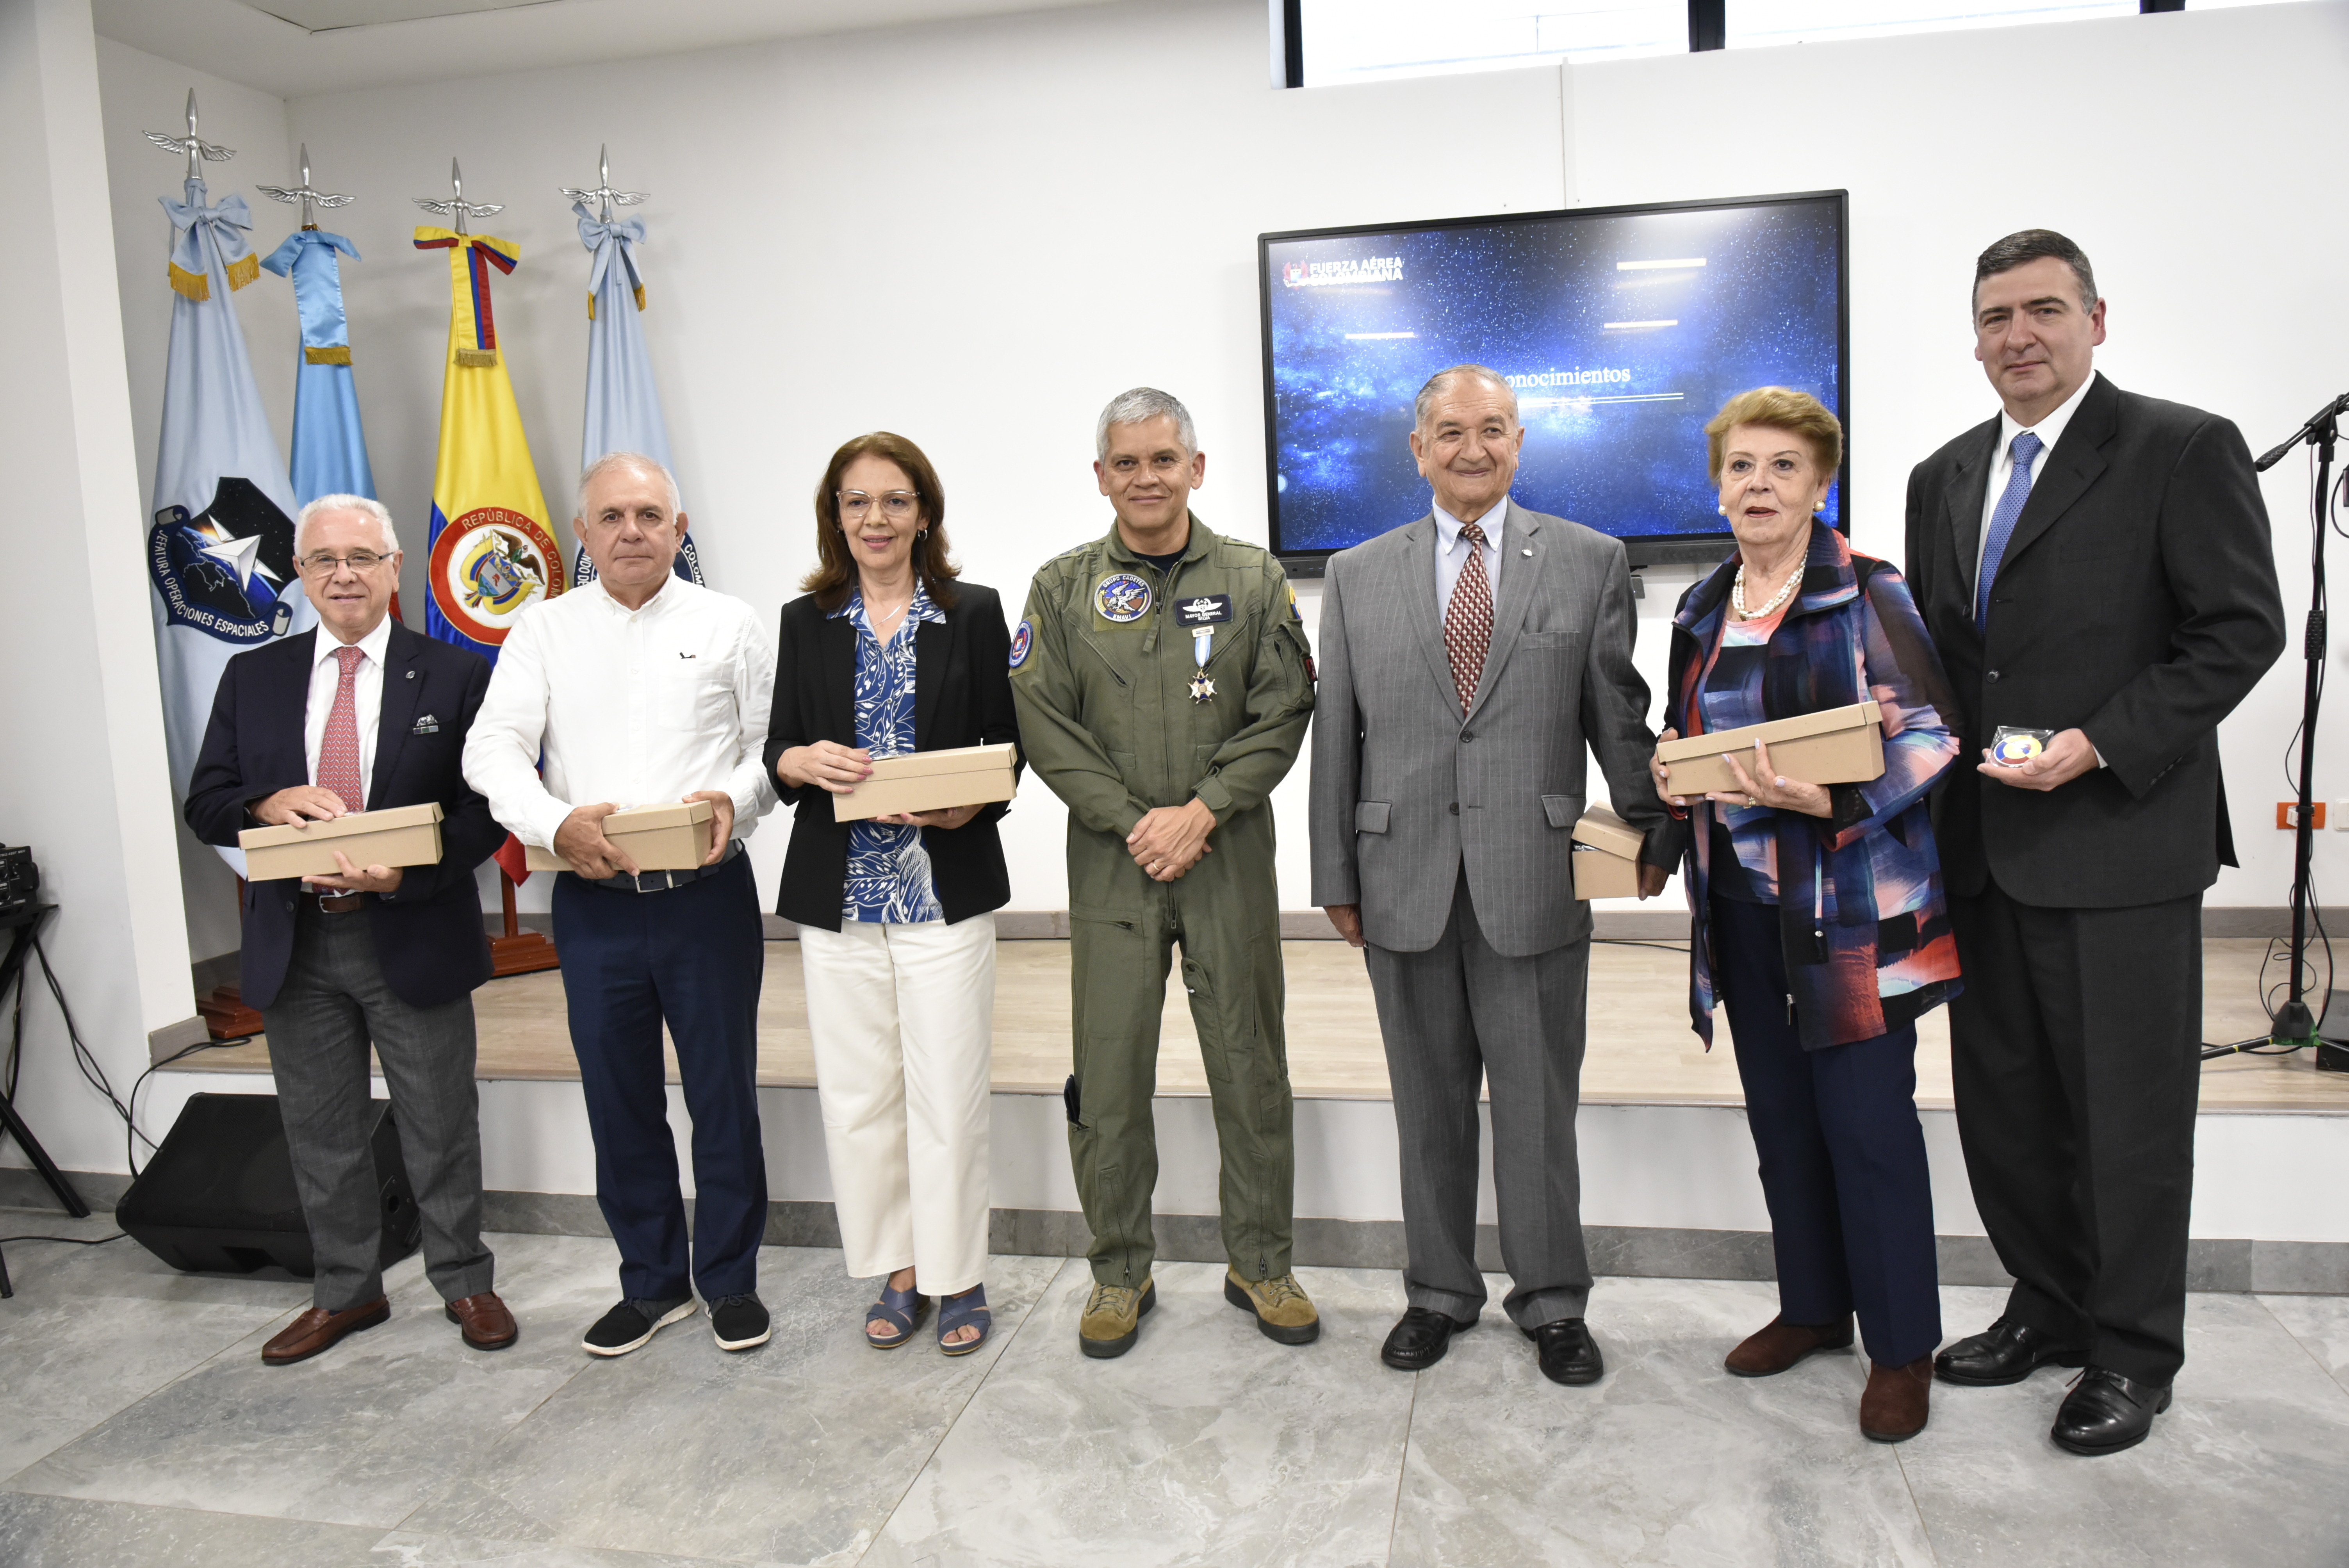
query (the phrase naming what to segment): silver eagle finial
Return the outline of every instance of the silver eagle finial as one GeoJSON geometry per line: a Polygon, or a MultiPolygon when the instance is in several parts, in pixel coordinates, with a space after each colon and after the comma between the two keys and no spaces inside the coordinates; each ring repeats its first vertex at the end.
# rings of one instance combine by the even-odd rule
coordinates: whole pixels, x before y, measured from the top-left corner
{"type": "Polygon", "coordinates": [[[452,198],[445,201],[421,198],[412,199],[419,208],[436,214],[453,218],[453,232],[460,235],[468,234],[467,217],[484,218],[502,212],[503,205],[500,203],[471,203],[463,200],[461,173],[457,159],[451,158],[451,176],[452,198]]]}
{"type": "Polygon", "coordinates": [[[150,131],[143,133],[151,143],[165,150],[186,155],[186,179],[196,179],[199,173],[199,160],[222,163],[235,156],[234,150],[202,140],[198,135],[198,109],[195,91],[191,88],[186,104],[186,135],[178,137],[150,131]]]}
{"type": "Polygon", "coordinates": [[[306,148],[305,143],[300,150],[300,187],[291,189],[265,184],[257,185],[256,189],[272,199],[290,204],[299,202],[302,207],[302,229],[310,230],[316,228],[312,210],[313,205],[331,210],[349,203],[357,198],[349,195],[326,193],[316,191],[314,187],[306,148]]]}
{"type": "Polygon", "coordinates": [[[608,149],[606,145],[599,149],[599,186],[592,189],[559,188],[560,193],[574,201],[583,203],[593,201],[599,203],[600,221],[609,222],[613,207],[640,204],[647,199],[648,192],[616,190],[612,187],[609,171],[608,149]]]}

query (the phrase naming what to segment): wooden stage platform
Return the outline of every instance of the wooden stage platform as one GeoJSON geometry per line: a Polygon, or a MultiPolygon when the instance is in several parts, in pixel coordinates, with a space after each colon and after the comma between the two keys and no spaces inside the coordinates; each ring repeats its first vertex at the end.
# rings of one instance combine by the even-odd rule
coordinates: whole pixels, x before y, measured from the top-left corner
{"type": "MultiPolygon", "coordinates": [[[[1687,1026],[1685,949],[1660,944],[1599,943],[1593,949],[1583,1099],[1593,1105],[1737,1105],[1742,1099],[1724,1015],[1717,1015],[1716,1047],[1708,1056],[1687,1026]]],[[[1390,1087],[1362,956],[1338,941],[1285,942],[1288,985],[1288,1040],[1292,1085],[1299,1099],[1386,1100],[1390,1087]]],[[[1058,1094],[1069,1069],[1069,945],[1064,940],[1000,942],[992,1084],[999,1094],[1058,1094]]],[[[559,972],[494,980],[475,995],[480,1034],[479,1076],[485,1080],[575,1080],[559,972]]],[[[2234,1056],[2205,1065],[2201,1103],[2205,1111],[2349,1113],[2349,1075],[2317,1074],[2309,1052],[2279,1057],[2234,1056]]],[[[759,1083],[803,1088],[815,1083],[796,941],[769,942],[761,1006],[759,1083]]],[[[2230,1042],[2266,1030],[2257,990],[2265,939],[2212,939],[2206,941],[2204,1038],[2230,1042]]],[[[1170,984],[1159,1069],[1160,1095],[1205,1096],[1206,1085],[1182,988],[1170,984]]],[[[1951,1105],[1946,1015],[1937,1011],[1920,1027],[1919,1104],[1929,1109],[1951,1105]]],[[[268,1069],[265,1040],[191,1056],[176,1070],[208,1072],[268,1069]]]]}

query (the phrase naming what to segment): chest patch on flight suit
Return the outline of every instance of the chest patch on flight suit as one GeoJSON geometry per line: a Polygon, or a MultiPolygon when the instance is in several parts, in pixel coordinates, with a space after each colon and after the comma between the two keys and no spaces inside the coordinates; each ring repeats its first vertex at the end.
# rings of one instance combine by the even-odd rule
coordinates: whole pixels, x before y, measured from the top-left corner
{"type": "Polygon", "coordinates": [[[1150,611],[1153,596],[1149,583],[1129,573],[1117,573],[1105,577],[1098,583],[1094,592],[1097,611],[1103,618],[1115,624],[1127,624],[1138,620],[1150,611]]]}
{"type": "Polygon", "coordinates": [[[1229,623],[1234,615],[1232,595],[1219,593],[1195,596],[1179,601],[1174,606],[1178,622],[1186,626],[1208,625],[1229,623]]]}

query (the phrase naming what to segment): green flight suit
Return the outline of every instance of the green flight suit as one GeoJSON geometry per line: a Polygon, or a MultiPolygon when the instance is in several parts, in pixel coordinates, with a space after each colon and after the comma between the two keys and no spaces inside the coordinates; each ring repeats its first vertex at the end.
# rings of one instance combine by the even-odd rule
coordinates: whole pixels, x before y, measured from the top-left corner
{"type": "Polygon", "coordinates": [[[1093,1238],[1088,1254],[1098,1283],[1140,1285],[1155,1257],[1151,1210],[1158,1163],[1151,1104],[1171,947],[1178,942],[1219,1136],[1222,1233],[1230,1264],[1247,1280],[1278,1277],[1291,1271],[1294,1145],[1283,1024],[1284,986],[1269,794],[1297,759],[1314,700],[1309,645],[1281,565],[1266,549],[1213,534],[1193,515],[1187,549],[1164,577],[1124,545],[1118,531],[1054,559],[1037,573],[1013,645],[1011,679],[1028,763],[1070,808],[1067,847],[1072,959],[1074,1070],[1068,1095],[1073,1173],[1093,1238]],[[1146,810],[1197,798],[1216,815],[1210,851],[1182,879],[1158,883],[1135,863],[1124,841],[1146,810]],[[1193,700],[1197,631],[1212,632],[1210,701],[1193,700]]]}

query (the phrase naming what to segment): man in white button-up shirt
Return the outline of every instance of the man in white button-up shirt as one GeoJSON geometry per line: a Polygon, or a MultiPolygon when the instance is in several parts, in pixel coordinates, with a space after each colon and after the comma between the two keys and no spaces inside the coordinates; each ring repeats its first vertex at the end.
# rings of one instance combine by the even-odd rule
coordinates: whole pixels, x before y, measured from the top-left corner
{"type": "Polygon", "coordinates": [[[721,1348],[742,1350],[768,1339],[769,1317],[756,1293],[756,1253],[765,1228],[767,1195],[755,1091],[756,1015],[763,967],[763,934],[752,875],[739,840],[778,799],[761,762],[773,683],[773,649],[747,605],[672,574],[683,530],[671,476],[653,459],[620,452],[597,459],[583,478],[574,528],[599,575],[570,594],[541,603],[512,625],[465,751],[465,775],[517,838],[563,856],[553,906],[573,1037],[597,1152],[599,1202],[621,1253],[622,1300],[587,1332],[583,1347],[598,1356],[625,1355],[693,1311],[698,1286],[721,1348]],[[708,800],[717,819],[709,859],[695,871],[642,872],[601,827],[614,810],[678,801],[708,800]],[[664,1086],[662,1024],[672,1037],[692,1123],[697,1207],[690,1257],[664,1086]]]}

